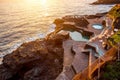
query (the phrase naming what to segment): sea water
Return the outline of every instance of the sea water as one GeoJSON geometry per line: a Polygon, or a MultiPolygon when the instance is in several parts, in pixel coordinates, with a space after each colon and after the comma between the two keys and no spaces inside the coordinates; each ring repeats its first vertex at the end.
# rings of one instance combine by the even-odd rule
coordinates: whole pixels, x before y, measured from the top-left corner
{"type": "Polygon", "coordinates": [[[4,0],[0,1],[0,56],[1,58],[5,55],[10,53],[22,44],[22,43],[35,40],[36,39],[45,37],[45,34],[49,32],[50,26],[56,18],[60,18],[66,15],[87,15],[99,13],[105,12],[110,10],[113,5],[89,5],[96,0],[4,0]]]}

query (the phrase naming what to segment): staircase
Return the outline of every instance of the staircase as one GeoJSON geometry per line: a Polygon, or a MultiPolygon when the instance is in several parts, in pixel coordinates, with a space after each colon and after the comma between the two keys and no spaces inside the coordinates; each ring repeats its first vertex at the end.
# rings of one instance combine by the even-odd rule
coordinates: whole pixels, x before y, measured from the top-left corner
{"type": "Polygon", "coordinates": [[[91,66],[89,66],[81,72],[79,72],[78,75],[77,73],[73,79],[74,80],[87,80],[91,78],[93,73],[104,64],[109,61],[112,60],[115,55],[117,51],[117,49],[113,47],[114,48],[112,48],[108,51],[102,56],[94,61],[95,62],[91,63],[91,66]],[[86,75],[89,75],[87,78],[86,75]],[[102,59],[100,58],[102,57],[102,59]],[[98,64],[99,62],[99,66],[98,64]],[[104,60],[104,61],[103,62],[103,60],[104,60]]]}

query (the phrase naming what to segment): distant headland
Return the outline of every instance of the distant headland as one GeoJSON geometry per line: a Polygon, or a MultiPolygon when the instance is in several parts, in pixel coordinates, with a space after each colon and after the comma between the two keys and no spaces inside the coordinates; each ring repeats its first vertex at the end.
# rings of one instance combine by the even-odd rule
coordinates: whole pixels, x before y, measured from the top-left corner
{"type": "Polygon", "coordinates": [[[96,0],[98,1],[91,3],[94,4],[119,4],[120,2],[120,0],[96,0]]]}

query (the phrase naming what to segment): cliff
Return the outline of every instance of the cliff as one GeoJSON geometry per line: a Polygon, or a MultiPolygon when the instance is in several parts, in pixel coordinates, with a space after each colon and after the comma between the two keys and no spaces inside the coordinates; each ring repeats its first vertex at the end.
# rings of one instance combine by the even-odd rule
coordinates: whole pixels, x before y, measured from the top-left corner
{"type": "Polygon", "coordinates": [[[63,40],[69,38],[66,36],[61,35],[57,35],[50,39],[48,40],[44,39],[40,39],[30,42],[22,44],[21,46],[10,54],[6,55],[3,59],[3,63],[4,64],[0,65],[0,80],[53,80],[61,73],[63,66],[63,51],[62,44],[63,40]]]}

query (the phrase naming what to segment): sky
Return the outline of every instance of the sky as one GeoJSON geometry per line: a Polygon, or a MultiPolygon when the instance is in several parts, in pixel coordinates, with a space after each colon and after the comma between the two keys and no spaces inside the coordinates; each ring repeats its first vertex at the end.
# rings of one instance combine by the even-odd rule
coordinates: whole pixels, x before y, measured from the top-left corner
{"type": "Polygon", "coordinates": [[[25,0],[0,0],[0,2],[16,2],[23,1],[25,0]]]}

